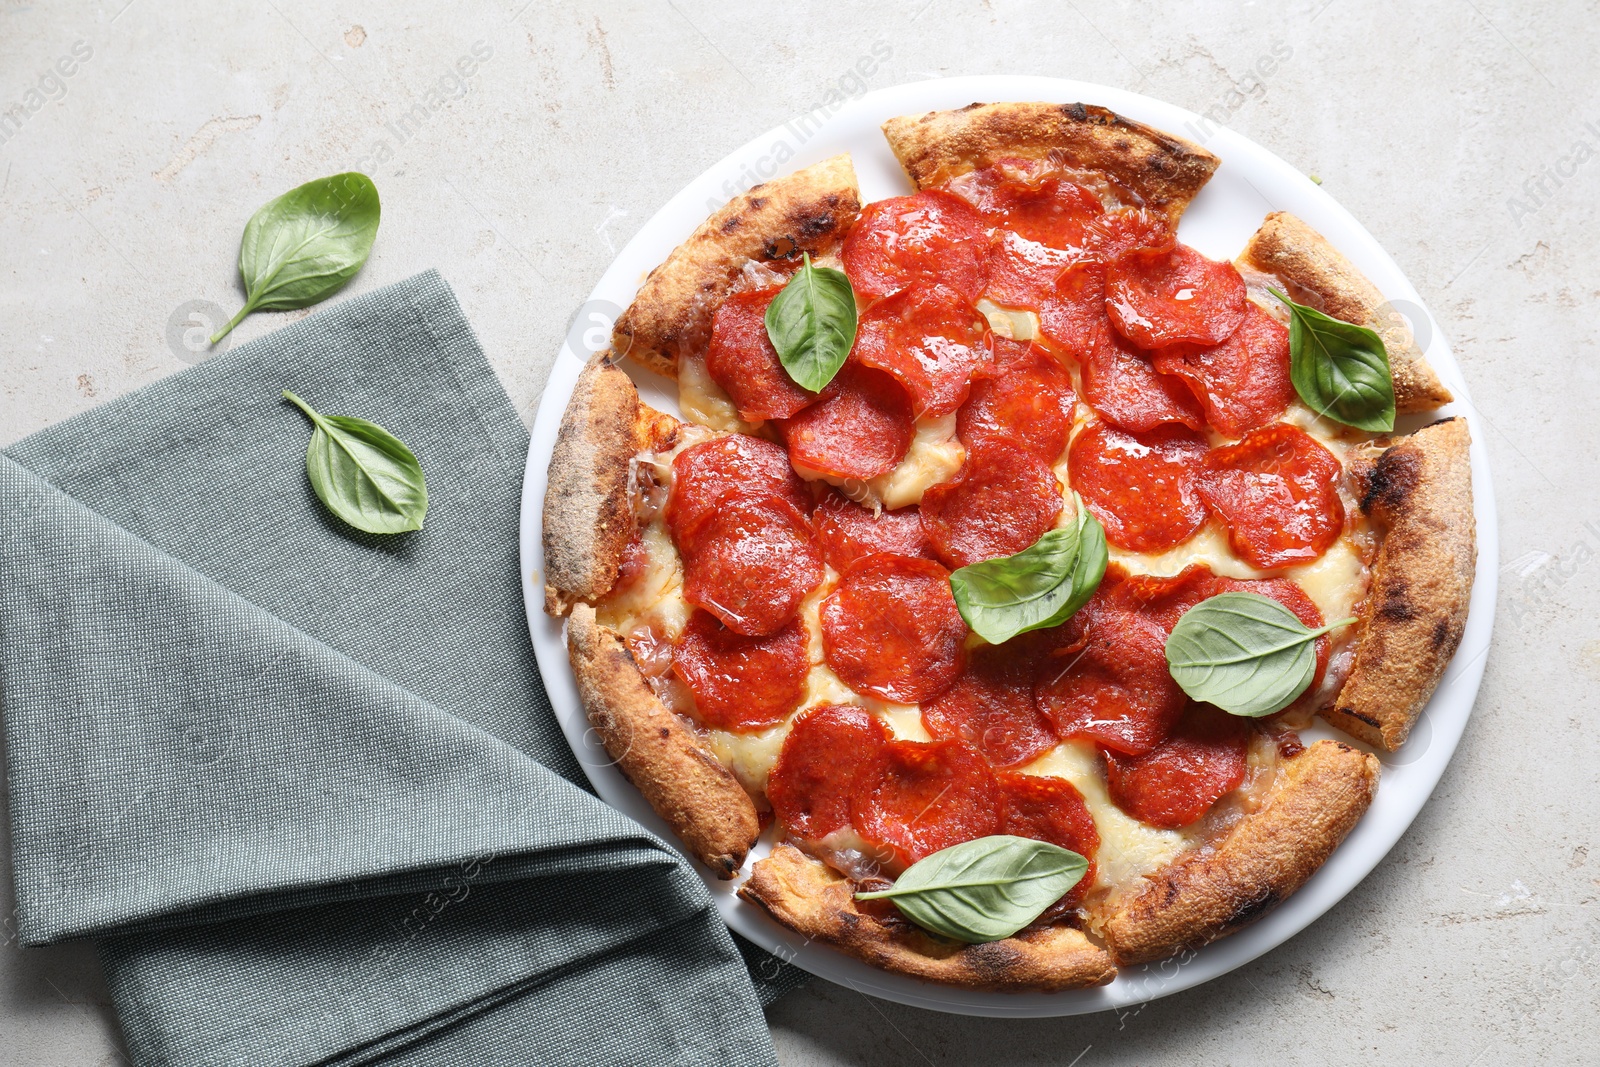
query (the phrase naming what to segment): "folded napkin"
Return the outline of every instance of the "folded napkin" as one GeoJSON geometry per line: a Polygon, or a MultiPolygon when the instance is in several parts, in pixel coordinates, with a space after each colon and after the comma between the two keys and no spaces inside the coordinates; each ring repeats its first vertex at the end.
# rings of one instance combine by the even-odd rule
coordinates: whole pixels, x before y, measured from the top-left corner
{"type": "Polygon", "coordinates": [[[702,882],[673,849],[593,796],[556,723],[532,658],[518,578],[519,490],[528,437],[442,279],[432,272],[336,307],[24,440],[0,456],[0,669],[19,932],[25,944],[96,937],[127,1044],[137,1065],[418,1064],[768,1064],[774,1058],[759,1006],[798,982],[796,973],[728,935],[702,882]],[[424,531],[386,538],[357,533],[329,515],[311,492],[302,461],[311,426],[279,397],[286,387],[323,412],[368,417],[402,438],[422,460],[432,502],[424,531]]]}

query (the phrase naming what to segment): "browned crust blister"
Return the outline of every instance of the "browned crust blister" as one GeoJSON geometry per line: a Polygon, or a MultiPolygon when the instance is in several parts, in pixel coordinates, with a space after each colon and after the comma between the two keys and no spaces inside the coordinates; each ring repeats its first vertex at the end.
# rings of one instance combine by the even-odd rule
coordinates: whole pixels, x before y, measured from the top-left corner
{"type": "Polygon", "coordinates": [[[797,261],[807,252],[814,257],[835,252],[861,209],[860,194],[849,155],[840,155],[753,188],[717,210],[644,281],[631,305],[618,317],[613,330],[613,348],[658,373],[675,378],[679,355],[700,353],[708,343],[713,315],[749,262],[797,261]]]}
{"type": "Polygon", "coordinates": [[[1383,540],[1371,568],[1371,585],[1360,612],[1354,662],[1332,708],[1321,713],[1330,723],[1368,743],[1392,752],[1402,744],[1433,693],[1464,632],[1476,564],[1475,530],[1467,422],[1459,417],[1437,422],[1388,446],[1358,478],[1362,510],[1382,528],[1383,540]]]}
{"type": "Polygon", "coordinates": [[[587,716],[611,759],[694,854],[722,878],[731,878],[739,869],[761,830],[754,804],[734,775],[707,750],[686,722],[663,705],[643,678],[620,636],[598,623],[590,605],[580,603],[572,610],[567,627],[569,657],[587,716]]]}
{"type": "Polygon", "coordinates": [[[1382,337],[1389,356],[1398,413],[1411,413],[1432,410],[1454,399],[1424,357],[1403,317],[1392,310],[1380,291],[1319,233],[1295,216],[1284,211],[1269,214],[1236,261],[1241,269],[1270,275],[1286,283],[1291,298],[1314,307],[1334,318],[1371,328],[1382,337]]]}
{"type": "Polygon", "coordinates": [[[1287,761],[1260,809],[1244,817],[1216,847],[1186,854],[1144,880],[1143,886],[1114,898],[1098,913],[1099,929],[1117,963],[1124,966],[1164,959],[1230,934],[1262,916],[1295,891],[1319,869],[1369,806],[1378,785],[1378,759],[1336,741],[1322,740],[1287,761]]]}
{"type": "Polygon", "coordinates": [[[1219,159],[1199,146],[1094,105],[1024,102],[969,105],[963,109],[892,118],[883,127],[890,147],[917,188],[935,187],[958,175],[989,166],[1005,158],[1049,158],[1062,165],[1103,174],[1146,207],[1166,215],[1173,224],[1217,168],[1219,159]]]}
{"type": "Polygon", "coordinates": [[[751,877],[739,891],[740,897],[761,907],[783,925],[811,941],[822,942],[883,970],[953,986],[985,990],[1050,992],[1103,984],[1117,974],[1109,956],[1077,929],[1061,926],[1040,927],[998,942],[970,945],[935,937],[907,922],[870,915],[856,906],[851,882],[787,843],[777,845],[769,857],[754,863],[751,877]]]}

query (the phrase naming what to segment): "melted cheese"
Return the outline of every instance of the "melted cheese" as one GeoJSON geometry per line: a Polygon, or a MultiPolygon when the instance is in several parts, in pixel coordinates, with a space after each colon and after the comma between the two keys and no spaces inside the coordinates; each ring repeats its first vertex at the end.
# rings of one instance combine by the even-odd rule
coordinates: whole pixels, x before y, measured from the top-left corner
{"type": "Polygon", "coordinates": [[[805,691],[800,710],[824,704],[849,704],[858,702],[858,696],[825,664],[812,665],[805,681],[805,691]]]}
{"type": "Polygon", "coordinates": [[[954,478],[965,460],[965,449],[956,436],[956,416],[953,412],[943,416],[919,418],[916,422],[914,436],[906,455],[896,467],[888,473],[866,481],[827,475],[798,464],[793,464],[795,471],[805,480],[826,482],[837,487],[850,499],[867,507],[895,509],[919,503],[926,489],[954,478]]]}
{"type": "Polygon", "coordinates": [[[1341,538],[1316,561],[1286,570],[1285,575],[1298,583],[1320,610],[1326,623],[1352,617],[1366,592],[1369,574],[1360,552],[1349,538],[1341,538]]]}
{"type": "Polygon", "coordinates": [[[1110,558],[1133,572],[1163,576],[1175,575],[1193,564],[1203,564],[1219,575],[1240,579],[1258,579],[1268,577],[1286,577],[1296,582],[1316,605],[1326,621],[1349,618],[1364,595],[1367,582],[1367,569],[1359,550],[1349,537],[1341,538],[1320,557],[1310,563],[1274,571],[1260,571],[1240,560],[1231,551],[1224,528],[1216,521],[1210,521],[1188,541],[1162,553],[1154,554],[1130,552],[1113,546],[1109,548],[1110,558]]]}
{"type": "Polygon", "coordinates": [[[728,394],[712,380],[703,357],[683,357],[678,360],[678,393],[679,405],[684,417],[690,421],[714,430],[727,432],[755,433],[755,426],[740,419],[737,410],[728,394]]]}
{"type": "Polygon", "coordinates": [[[1060,744],[1020,770],[1024,774],[1058,777],[1070,781],[1083,796],[1102,841],[1097,856],[1097,886],[1118,886],[1160,868],[1193,843],[1192,837],[1184,831],[1156,829],[1126,815],[1111,802],[1098,755],[1093,744],[1085,741],[1071,740],[1060,744]]]}
{"type": "Polygon", "coordinates": [[[932,736],[928,733],[922,720],[919,705],[884,704],[881,716],[895,738],[904,741],[928,742],[933,740],[932,736]]]}
{"type": "Polygon", "coordinates": [[[991,329],[996,335],[1018,341],[1034,340],[1039,334],[1037,314],[1031,311],[1004,308],[985,298],[978,301],[975,306],[980,313],[987,319],[991,329]]]}
{"type": "Polygon", "coordinates": [[[747,790],[759,794],[765,793],[771,769],[777,759],[790,728],[789,722],[785,722],[762,732],[742,734],[719,730],[704,730],[704,742],[713,755],[736,776],[747,790]]]}
{"type": "MultiPolygon", "coordinates": [[[[675,619],[681,614],[685,622],[688,613],[678,611],[676,605],[683,603],[680,594],[683,577],[680,559],[667,531],[661,523],[652,523],[640,531],[649,562],[639,578],[601,604],[597,613],[597,622],[624,633],[645,618],[675,619]]],[[[683,623],[679,622],[670,632],[674,635],[681,631],[683,623]]]]}
{"type": "Polygon", "coordinates": [[[924,492],[933,485],[952,480],[965,460],[965,449],[957,439],[955,431],[956,416],[953,412],[939,418],[918,418],[912,443],[905,457],[895,469],[866,483],[870,500],[892,510],[919,502],[924,492]]]}

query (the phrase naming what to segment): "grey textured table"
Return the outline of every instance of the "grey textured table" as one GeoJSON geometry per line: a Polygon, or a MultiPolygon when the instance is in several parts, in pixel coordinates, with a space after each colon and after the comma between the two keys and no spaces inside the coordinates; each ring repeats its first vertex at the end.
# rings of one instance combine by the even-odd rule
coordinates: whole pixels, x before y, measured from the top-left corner
{"type": "MultiPolygon", "coordinates": [[[[840,93],[940,75],[1007,72],[1066,76],[1139,90],[1214,116],[1321,179],[1397,258],[1449,334],[1484,419],[1502,516],[1500,621],[1474,718],[1433,800],[1387,860],[1323,920],[1279,949],[1203,988],[1119,1014],[1023,1023],[940,1017],[816,982],[769,1012],[786,1064],[1134,1063],[1593,1062],[1592,1026],[1600,1007],[1600,855],[1589,850],[1599,817],[1600,523],[1591,466],[1600,449],[1600,357],[1588,319],[1600,293],[1600,161],[1600,35],[1594,3],[1545,4],[1536,18],[1507,0],[1436,0],[1406,7],[1355,0],[1183,7],[910,0],[854,15],[796,3],[738,15],[699,0],[610,1],[582,9],[509,0],[402,14],[390,6],[126,0],[49,7],[8,0],[0,8],[0,444],[186,366],[191,318],[238,307],[234,260],[241,225],[258,204],[303,180],[344,169],[367,169],[384,192],[384,228],[357,292],[436,266],[452,282],[515,401],[530,414],[570,318],[617,249],[683,183],[745,140],[840,93]]],[[[21,950],[0,921],[0,1064],[108,1064],[123,1060],[92,951],[82,946],[21,950]]],[[[258,314],[237,331],[253,338],[302,313],[258,314]]],[[[11,910],[8,870],[0,910],[11,910]]]]}

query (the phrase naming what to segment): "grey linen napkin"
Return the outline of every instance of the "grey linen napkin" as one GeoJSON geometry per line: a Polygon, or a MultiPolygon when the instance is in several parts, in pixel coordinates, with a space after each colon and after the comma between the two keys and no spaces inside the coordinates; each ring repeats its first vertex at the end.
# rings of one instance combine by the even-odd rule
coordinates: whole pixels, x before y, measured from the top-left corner
{"type": "Polygon", "coordinates": [[[699,877],[664,843],[593,797],[555,722],[531,654],[517,573],[518,496],[528,437],[442,279],[431,272],[336,307],[24,440],[0,456],[0,679],[20,938],[27,944],[96,937],[131,1056],[142,1064],[770,1064],[774,1057],[759,1007],[798,982],[796,973],[727,934],[699,877]],[[286,387],[325,412],[371,417],[406,441],[422,460],[432,500],[425,530],[388,539],[358,533],[329,516],[309,489],[302,461],[310,426],[278,397],[286,387]]]}

